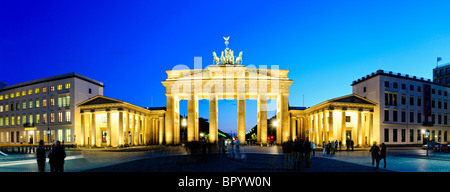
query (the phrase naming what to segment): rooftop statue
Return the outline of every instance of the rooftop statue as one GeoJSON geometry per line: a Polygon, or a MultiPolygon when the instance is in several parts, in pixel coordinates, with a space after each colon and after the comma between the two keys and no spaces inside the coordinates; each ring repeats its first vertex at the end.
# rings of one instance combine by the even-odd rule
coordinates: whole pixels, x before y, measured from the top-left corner
{"type": "MultiPolygon", "coordinates": [[[[223,51],[222,51],[220,59],[220,65],[241,65],[242,63],[242,56],[243,52],[241,51],[239,55],[240,56],[236,58],[236,61],[234,55],[234,51],[229,48],[228,47],[229,42],[228,41],[230,37],[229,36],[227,37],[223,37],[225,41],[226,47],[227,48],[223,51]]],[[[217,53],[213,52],[213,63],[217,65],[219,65],[219,59],[216,54],[217,53]]]]}

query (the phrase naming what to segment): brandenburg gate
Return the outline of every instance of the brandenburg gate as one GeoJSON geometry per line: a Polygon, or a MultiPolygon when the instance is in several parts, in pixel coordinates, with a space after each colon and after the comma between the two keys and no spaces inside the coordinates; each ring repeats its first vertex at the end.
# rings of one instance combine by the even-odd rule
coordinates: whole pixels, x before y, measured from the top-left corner
{"type": "Polygon", "coordinates": [[[200,99],[205,99],[209,100],[209,142],[218,142],[218,100],[225,99],[237,99],[238,123],[238,138],[241,142],[245,141],[245,115],[246,99],[253,99],[257,100],[257,141],[263,144],[267,144],[267,102],[270,98],[277,101],[277,120],[278,124],[276,138],[277,143],[288,141],[291,136],[289,124],[289,107],[288,102],[289,88],[293,81],[289,79],[287,75],[289,70],[279,70],[277,65],[272,65],[270,70],[264,65],[259,65],[257,69],[254,65],[242,66],[242,50],[235,59],[234,52],[228,46],[228,41],[229,37],[225,38],[226,49],[221,54],[220,58],[213,51],[213,65],[209,65],[204,69],[183,69],[166,71],[168,76],[166,80],[162,82],[166,89],[167,104],[166,107],[164,136],[166,144],[180,144],[180,123],[179,104],[180,100],[188,100],[187,133],[187,141],[199,141],[199,123],[198,119],[199,107],[198,103],[200,99]]]}

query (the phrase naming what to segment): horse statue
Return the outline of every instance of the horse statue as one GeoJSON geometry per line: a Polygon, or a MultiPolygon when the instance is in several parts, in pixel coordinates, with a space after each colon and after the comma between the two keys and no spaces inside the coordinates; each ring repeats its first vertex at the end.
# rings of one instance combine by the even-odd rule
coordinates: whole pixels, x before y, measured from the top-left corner
{"type": "Polygon", "coordinates": [[[243,52],[242,50],[239,54],[239,55],[236,59],[236,65],[241,65],[242,63],[242,56],[243,52]]]}
{"type": "Polygon", "coordinates": [[[219,63],[220,61],[215,52],[213,52],[213,64],[216,63],[214,64],[219,65],[219,63]]]}

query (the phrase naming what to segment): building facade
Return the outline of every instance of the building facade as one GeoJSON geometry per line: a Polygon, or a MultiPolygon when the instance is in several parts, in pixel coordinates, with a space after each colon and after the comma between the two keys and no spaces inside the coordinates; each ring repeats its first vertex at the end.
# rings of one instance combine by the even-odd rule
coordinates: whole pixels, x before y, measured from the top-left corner
{"type": "Polygon", "coordinates": [[[165,108],[151,107],[153,108],[144,108],[119,100],[110,98],[99,95],[77,104],[81,114],[78,144],[82,146],[109,147],[114,147],[158,144],[163,144],[164,140],[165,116],[165,108]]]}
{"type": "Polygon", "coordinates": [[[371,145],[374,141],[378,141],[377,130],[374,129],[374,109],[377,105],[377,103],[362,97],[354,94],[344,96],[328,100],[309,108],[303,108],[291,107],[289,111],[290,115],[290,129],[293,141],[296,137],[304,139],[308,138],[310,141],[314,141],[316,145],[320,146],[324,143],[340,141],[345,147],[352,140],[355,146],[364,146],[371,145]]]}
{"type": "Polygon", "coordinates": [[[378,71],[352,82],[353,93],[378,103],[374,110],[373,119],[374,117],[374,129],[376,139],[387,144],[398,145],[423,144],[429,139],[437,142],[448,143],[449,125],[449,99],[450,87],[437,83],[433,82],[429,79],[418,78],[415,76],[403,75],[399,73],[387,72],[379,69],[378,71]]]}
{"type": "Polygon", "coordinates": [[[434,68],[433,71],[433,82],[436,83],[442,84],[448,86],[450,86],[450,63],[434,68]]]}
{"type": "Polygon", "coordinates": [[[75,104],[95,96],[103,94],[103,83],[76,73],[68,73],[59,75],[35,80],[8,86],[1,86],[0,93],[0,144],[36,144],[40,139],[46,143],[50,143],[57,140],[63,141],[66,143],[77,143],[76,135],[80,125],[76,122],[80,122],[81,116],[75,104]]]}

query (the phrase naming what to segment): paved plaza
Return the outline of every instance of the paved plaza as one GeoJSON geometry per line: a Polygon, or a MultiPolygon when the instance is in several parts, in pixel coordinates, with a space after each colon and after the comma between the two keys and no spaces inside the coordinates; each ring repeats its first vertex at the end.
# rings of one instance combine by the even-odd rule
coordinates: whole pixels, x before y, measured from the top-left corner
{"type": "MultiPolygon", "coordinates": [[[[240,147],[240,153],[234,153],[229,147],[226,155],[212,154],[189,155],[184,147],[178,146],[167,147],[153,146],[151,147],[117,148],[93,148],[71,149],[66,150],[67,156],[65,160],[65,172],[169,172],[295,172],[299,170],[285,169],[284,164],[284,156],[279,146],[262,147],[258,146],[240,147]]],[[[338,151],[333,155],[323,155],[320,147],[312,158],[312,168],[304,168],[305,162],[303,161],[301,172],[397,172],[450,172],[450,154],[441,152],[435,153],[430,151],[427,158],[426,151],[417,147],[388,147],[387,168],[383,168],[384,164],[380,161],[380,169],[372,167],[369,148],[359,148],[354,151],[338,151]]],[[[35,154],[16,154],[12,153],[7,156],[0,156],[0,172],[37,172],[35,154]]],[[[48,158],[45,171],[49,171],[48,158]]]]}

